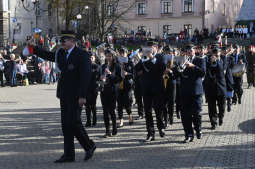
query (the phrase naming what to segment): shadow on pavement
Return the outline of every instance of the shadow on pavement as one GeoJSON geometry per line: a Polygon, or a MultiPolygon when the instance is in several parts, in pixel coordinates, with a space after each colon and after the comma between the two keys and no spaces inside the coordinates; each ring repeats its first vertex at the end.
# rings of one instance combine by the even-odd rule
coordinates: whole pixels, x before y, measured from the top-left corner
{"type": "Polygon", "coordinates": [[[255,134],[255,119],[253,119],[240,123],[238,127],[244,132],[250,134],[255,134]]]}

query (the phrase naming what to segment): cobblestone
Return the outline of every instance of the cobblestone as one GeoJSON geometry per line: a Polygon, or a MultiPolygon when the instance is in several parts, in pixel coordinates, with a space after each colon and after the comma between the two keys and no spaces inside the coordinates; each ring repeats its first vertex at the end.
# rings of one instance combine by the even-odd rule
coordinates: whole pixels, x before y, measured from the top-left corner
{"type": "MultiPolygon", "coordinates": [[[[98,98],[98,117],[99,121],[97,127],[87,129],[90,136],[96,143],[98,148],[93,159],[87,162],[83,162],[84,152],[76,141],[76,162],[68,164],[54,164],[53,161],[61,156],[63,152],[63,140],[61,132],[59,102],[55,97],[55,91],[56,85],[33,85],[33,86],[10,88],[11,87],[0,88],[0,169],[82,169],[86,168],[93,169],[162,169],[179,168],[183,169],[187,168],[202,169],[220,168],[238,168],[242,169],[255,168],[255,116],[254,109],[255,89],[244,89],[244,95],[242,104],[234,106],[232,112],[226,112],[223,125],[219,127],[214,131],[210,131],[210,126],[208,114],[207,105],[203,104],[203,138],[200,140],[195,139],[193,143],[185,144],[181,143],[184,136],[181,121],[175,117],[174,124],[167,129],[165,138],[160,138],[158,133],[156,133],[156,141],[152,143],[143,143],[142,140],[146,137],[145,119],[135,121],[134,126],[128,126],[127,117],[125,113],[125,127],[120,129],[117,137],[107,138],[103,138],[104,132],[104,127],[102,115],[102,109],[98,98]]],[[[137,117],[137,112],[134,107],[133,111],[134,116],[137,117]]],[[[85,116],[83,112],[83,121],[85,122],[85,116]]]]}

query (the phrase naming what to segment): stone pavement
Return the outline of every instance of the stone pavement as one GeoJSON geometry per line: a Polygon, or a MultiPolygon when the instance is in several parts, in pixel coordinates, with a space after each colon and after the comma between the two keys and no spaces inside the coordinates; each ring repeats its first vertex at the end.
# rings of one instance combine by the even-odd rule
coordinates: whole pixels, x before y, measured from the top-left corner
{"type": "MultiPolygon", "coordinates": [[[[125,114],[126,126],[120,129],[117,137],[107,138],[103,138],[104,132],[104,127],[102,117],[102,110],[99,102],[98,114],[99,118],[99,122],[97,127],[88,129],[88,133],[96,143],[98,148],[93,159],[87,162],[83,162],[84,153],[79,144],[76,144],[76,162],[67,164],[54,164],[53,161],[60,157],[63,151],[63,140],[60,125],[60,113],[58,100],[55,97],[55,85],[36,85],[24,87],[9,88],[11,87],[0,88],[0,169],[87,169],[145,169],[196,168],[238,168],[242,169],[255,168],[255,114],[254,109],[255,93],[255,89],[246,89],[247,84],[244,84],[244,96],[241,105],[234,106],[232,112],[226,112],[223,126],[219,127],[215,131],[211,131],[208,116],[207,105],[203,104],[203,137],[200,141],[195,138],[194,142],[186,144],[181,143],[184,137],[181,121],[175,117],[174,124],[167,129],[166,138],[160,138],[158,132],[156,134],[156,141],[152,143],[143,143],[142,141],[146,136],[145,123],[144,119],[136,121],[131,127],[127,123],[127,114],[125,114]]],[[[137,112],[134,108],[134,114],[137,118],[137,112]]]]}

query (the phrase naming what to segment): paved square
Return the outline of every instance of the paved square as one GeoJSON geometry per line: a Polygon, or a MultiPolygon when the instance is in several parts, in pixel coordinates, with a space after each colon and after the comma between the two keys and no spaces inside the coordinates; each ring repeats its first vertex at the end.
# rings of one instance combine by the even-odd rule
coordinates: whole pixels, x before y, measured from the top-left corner
{"type": "MultiPolygon", "coordinates": [[[[63,141],[60,123],[60,114],[59,103],[55,96],[55,91],[56,85],[36,85],[24,87],[9,88],[11,87],[0,88],[0,169],[89,169],[159,169],[182,168],[238,168],[242,169],[255,168],[255,113],[254,109],[255,97],[255,89],[246,89],[246,84],[244,84],[244,97],[241,105],[233,106],[232,112],[226,112],[223,126],[219,127],[214,131],[209,130],[210,126],[207,108],[206,104],[203,105],[203,138],[200,140],[195,139],[193,143],[185,144],[181,143],[184,138],[184,134],[180,120],[175,117],[174,124],[166,130],[166,138],[160,138],[158,132],[156,134],[156,141],[152,143],[143,143],[142,141],[146,136],[145,119],[135,121],[134,125],[129,126],[127,120],[127,114],[124,112],[125,123],[125,127],[118,130],[118,136],[110,138],[103,138],[104,132],[104,127],[100,102],[98,98],[98,123],[97,127],[87,129],[90,136],[96,143],[98,148],[93,159],[87,162],[83,162],[84,152],[78,143],[76,145],[76,162],[67,164],[54,164],[53,161],[60,157],[63,152],[63,141]]],[[[137,117],[137,111],[134,107],[133,112],[134,116],[137,117]]],[[[83,110],[83,122],[86,123],[85,114],[83,110]]]]}

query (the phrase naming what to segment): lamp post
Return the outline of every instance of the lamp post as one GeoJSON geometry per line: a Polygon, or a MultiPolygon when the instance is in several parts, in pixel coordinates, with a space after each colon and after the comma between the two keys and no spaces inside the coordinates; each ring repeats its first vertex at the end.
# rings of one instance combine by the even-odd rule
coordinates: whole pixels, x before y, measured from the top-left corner
{"type": "Polygon", "coordinates": [[[34,11],[35,13],[35,19],[36,29],[38,26],[38,16],[40,15],[40,11],[42,10],[43,11],[48,11],[46,10],[45,10],[40,9],[40,1],[38,0],[20,0],[22,3],[23,8],[28,12],[30,12],[34,11]]]}
{"type": "Polygon", "coordinates": [[[89,40],[90,38],[90,22],[91,20],[90,15],[89,6],[85,6],[84,8],[85,8],[88,20],[88,28],[89,40]]]}
{"type": "Polygon", "coordinates": [[[82,19],[82,15],[80,14],[79,13],[76,17],[78,26],[77,27],[77,32],[79,35],[80,31],[80,20],[82,19]]]}

